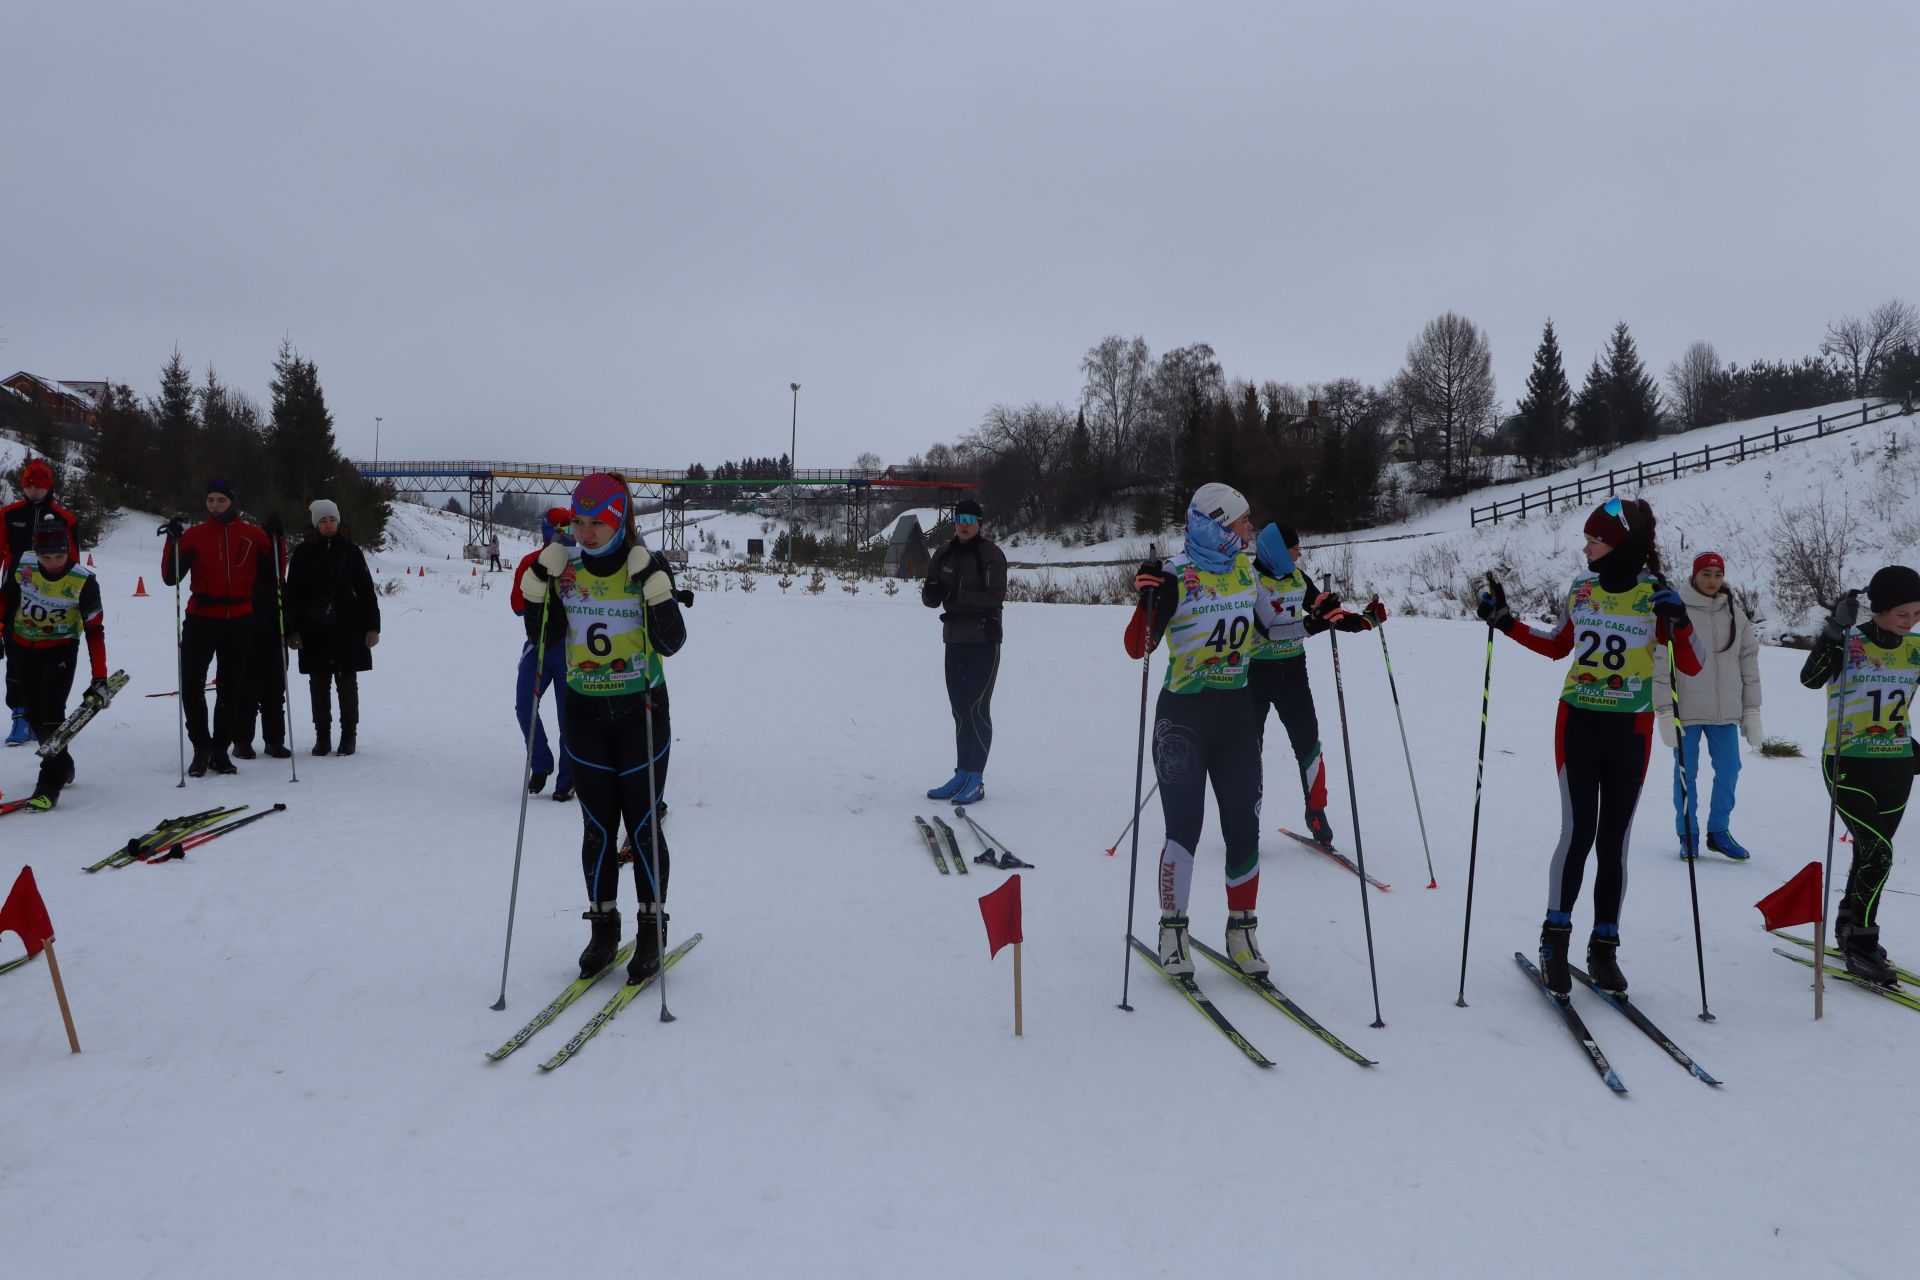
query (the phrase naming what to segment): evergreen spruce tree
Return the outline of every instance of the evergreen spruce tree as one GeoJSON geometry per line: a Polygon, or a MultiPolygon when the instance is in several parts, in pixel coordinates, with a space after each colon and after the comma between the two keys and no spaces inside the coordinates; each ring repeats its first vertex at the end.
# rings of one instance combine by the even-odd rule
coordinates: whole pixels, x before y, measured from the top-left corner
{"type": "Polygon", "coordinates": [[[199,486],[206,480],[195,473],[200,461],[196,399],[191,372],[177,349],[162,370],[160,394],[150,405],[158,448],[149,461],[152,493],[164,510],[185,512],[197,520],[202,496],[199,486]]]}
{"type": "Polygon", "coordinates": [[[1573,395],[1565,373],[1561,353],[1552,322],[1547,319],[1524,395],[1518,406],[1521,452],[1537,475],[1552,470],[1569,454],[1568,421],[1573,409],[1573,395]]]}
{"type": "Polygon", "coordinates": [[[365,546],[376,546],[383,535],[387,514],[387,496],[381,487],[362,480],[339,453],[315,362],[301,358],[289,341],[283,341],[270,385],[273,401],[266,453],[274,504],[260,503],[258,510],[277,509],[294,515],[286,521],[294,529],[306,523],[298,517],[315,498],[326,497],[335,501],[356,541],[365,546]]]}
{"type": "Polygon", "coordinates": [[[1631,442],[1649,439],[1659,433],[1662,419],[1661,398],[1656,381],[1643,367],[1625,321],[1616,325],[1608,350],[1607,375],[1611,388],[1616,442],[1631,442]]]}

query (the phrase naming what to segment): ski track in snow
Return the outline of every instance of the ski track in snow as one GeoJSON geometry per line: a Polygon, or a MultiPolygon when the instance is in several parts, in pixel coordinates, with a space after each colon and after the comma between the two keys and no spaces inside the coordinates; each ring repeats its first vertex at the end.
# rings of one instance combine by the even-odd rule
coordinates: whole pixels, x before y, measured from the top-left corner
{"type": "MultiPolygon", "coordinates": [[[[1239,1272],[1370,1276],[1729,1275],[1879,1274],[1906,1250],[1903,1221],[1858,1187],[1901,1185],[1912,1164],[1907,1071],[1920,1044],[1920,1017],[1836,982],[1815,1025],[1805,971],[1774,956],[1752,903],[1824,849],[1826,809],[1812,761],[1747,757],[1735,827],[1756,858],[1697,866],[1714,1025],[1701,1024],[1685,865],[1676,860],[1662,751],[1638,811],[1622,955],[1637,1000],[1726,1087],[1707,1090],[1598,1000],[1575,997],[1632,1094],[1613,1097],[1510,958],[1535,947],[1558,812],[1549,738],[1562,669],[1498,638],[1466,1010],[1455,1009],[1485,629],[1470,623],[1397,618],[1389,631],[1441,888],[1429,891],[1377,639],[1341,640],[1369,868],[1396,887],[1370,900],[1386,1029],[1374,1031],[1356,879],[1273,831],[1298,822],[1297,775],[1276,727],[1265,769],[1263,944],[1287,993],[1380,1066],[1359,1070],[1218,972],[1197,976],[1276,1068],[1255,1069],[1143,964],[1132,964],[1130,1014],[1118,1012],[1129,855],[1103,856],[1131,803],[1141,669],[1121,654],[1122,608],[1010,605],[983,822],[1024,856],[1026,1038],[1011,1038],[1011,957],[989,961],[976,901],[1001,875],[938,876],[910,819],[948,810],[920,797],[952,764],[937,622],[912,591],[703,593],[671,673],[673,938],[707,937],[667,981],[668,1026],[651,991],[551,1077],[534,1069],[611,993],[604,985],[502,1064],[483,1059],[570,978],[585,935],[576,808],[531,800],[506,1013],[487,1010],[497,991],[522,763],[510,707],[519,633],[500,575],[476,579],[457,558],[457,523],[407,513],[405,550],[373,557],[389,595],[356,758],[316,760],[296,683],[299,784],[266,758],[178,791],[174,700],[171,619],[151,517],[130,516],[97,548],[111,659],[134,683],[75,743],[79,777],[54,814],[0,819],[0,876],[31,863],[50,909],[84,1054],[69,1056],[41,961],[0,977],[0,1204],[10,1274],[57,1277],[522,1276],[598,1264],[675,1276],[1155,1276],[1239,1272]],[[79,868],[159,818],[212,803],[290,809],[173,863],[83,875],[79,868]]],[[[1821,702],[1794,682],[1801,654],[1763,650],[1768,729],[1815,748],[1821,702]]],[[[1353,850],[1332,665],[1323,639],[1309,649],[1342,847],[1353,850]]],[[[1896,960],[1920,959],[1919,884],[1905,838],[1882,919],[1896,960]]],[[[1211,813],[1196,872],[1195,930],[1218,945],[1225,914],[1220,841],[1211,813]]],[[[1150,935],[1158,803],[1145,820],[1134,928],[1150,935]]],[[[0,789],[31,790],[33,756],[0,751],[0,789]]]]}

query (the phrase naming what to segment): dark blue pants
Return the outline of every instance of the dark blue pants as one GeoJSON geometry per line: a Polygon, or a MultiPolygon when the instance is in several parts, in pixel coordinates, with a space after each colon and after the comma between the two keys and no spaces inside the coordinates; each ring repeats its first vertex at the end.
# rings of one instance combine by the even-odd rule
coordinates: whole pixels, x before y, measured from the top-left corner
{"type": "MultiPolygon", "coordinates": [[[[556,729],[563,734],[566,696],[566,663],[564,646],[550,644],[545,650],[540,682],[543,699],[554,703],[556,729]]],[[[532,718],[535,681],[536,648],[532,641],[524,643],[518,670],[516,693],[516,716],[523,744],[532,718]]],[[[536,773],[554,774],[556,759],[542,723],[534,721],[534,731],[532,770],[536,773]]],[[[556,788],[563,789],[571,785],[571,765],[562,749],[558,762],[556,788]]]]}
{"type": "Polygon", "coordinates": [[[997,675],[999,645],[990,643],[950,643],[945,646],[945,679],[956,730],[956,769],[967,772],[984,772],[992,742],[991,700],[997,675]]]}

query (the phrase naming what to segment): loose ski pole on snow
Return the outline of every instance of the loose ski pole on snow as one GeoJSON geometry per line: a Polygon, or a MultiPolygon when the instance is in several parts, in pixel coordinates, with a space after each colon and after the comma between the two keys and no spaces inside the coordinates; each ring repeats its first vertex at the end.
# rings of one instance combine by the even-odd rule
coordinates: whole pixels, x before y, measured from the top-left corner
{"type": "MultiPolygon", "coordinates": [[[[1477,857],[1477,844],[1482,799],[1493,649],[1494,624],[1489,620],[1487,630],[1485,667],[1479,741],[1476,769],[1475,794],[1470,843],[1469,874],[1465,903],[1460,981],[1455,1007],[1468,1007],[1464,997],[1477,857]]],[[[1489,572],[1486,576],[1487,590],[1499,605],[1505,603],[1504,590],[1489,572]]]]}
{"type": "Polygon", "coordinates": [[[1157,791],[1159,783],[1157,779],[1152,788],[1148,791],[1145,799],[1138,802],[1132,818],[1113,843],[1105,849],[1107,856],[1115,856],[1118,844],[1127,837],[1147,803],[1157,791]]]}
{"type": "Polygon", "coordinates": [[[169,860],[182,859],[186,852],[240,828],[286,810],[287,806],[283,803],[276,803],[269,809],[210,829],[185,836],[175,841],[162,852],[143,858],[144,863],[155,864],[169,860]]]}
{"type": "MultiPolygon", "coordinates": [[[[1151,589],[1141,590],[1138,608],[1145,623],[1142,639],[1142,673],[1135,785],[1135,810],[1136,816],[1144,803],[1142,796],[1147,729],[1151,660],[1154,638],[1153,596],[1151,589]]],[[[1133,927],[1138,857],[1139,831],[1137,820],[1133,824],[1125,933],[1123,937],[1123,989],[1119,1009],[1132,1012],[1129,1001],[1133,927]]],[[[1150,543],[1147,559],[1158,562],[1157,545],[1150,543]]]]}
{"type": "Polygon", "coordinates": [[[1428,888],[1437,889],[1437,879],[1434,873],[1429,842],[1425,827],[1409,745],[1383,624],[1375,628],[1379,636],[1390,689],[1403,746],[1417,822],[1422,838],[1430,879],[1428,888]]]}
{"type": "Polygon", "coordinates": [[[1372,990],[1376,1016],[1371,1026],[1377,1030],[1385,1026],[1380,1010],[1374,942],[1371,930],[1370,907],[1359,816],[1356,781],[1353,766],[1348,716],[1344,700],[1344,691],[1336,628],[1329,627],[1328,633],[1336,682],[1336,691],[1342,732],[1343,752],[1348,783],[1360,892],[1372,990]]]}

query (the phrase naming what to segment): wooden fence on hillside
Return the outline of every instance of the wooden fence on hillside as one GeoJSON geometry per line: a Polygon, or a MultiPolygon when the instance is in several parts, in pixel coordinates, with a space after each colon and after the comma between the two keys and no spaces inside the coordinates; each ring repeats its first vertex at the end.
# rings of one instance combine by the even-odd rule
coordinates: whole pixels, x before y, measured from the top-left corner
{"type": "Polygon", "coordinates": [[[1471,524],[1496,523],[1505,518],[1523,518],[1532,511],[1551,512],[1558,507],[1585,505],[1588,500],[1616,494],[1622,488],[1635,489],[1657,481],[1675,478],[1686,472],[1710,470],[1713,464],[1734,462],[1911,413],[1912,408],[1895,401],[1863,402],[1859,410],[1747,435],[1734,440],[1620,467],[1471,509],[1471,524]]]}

